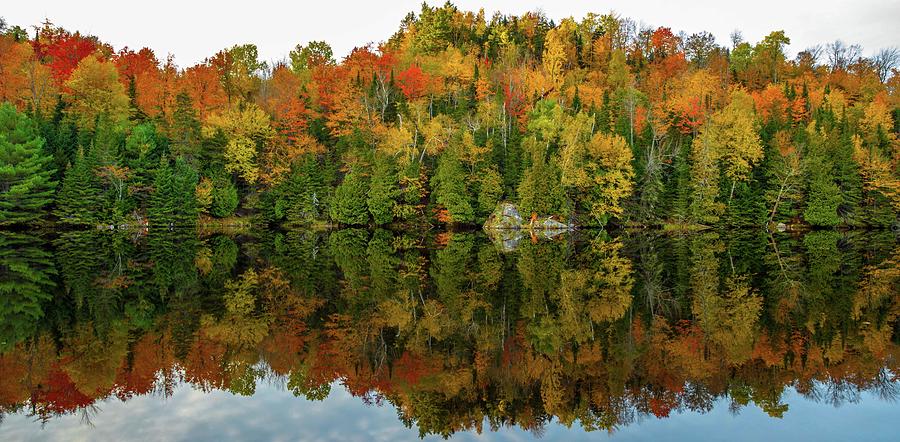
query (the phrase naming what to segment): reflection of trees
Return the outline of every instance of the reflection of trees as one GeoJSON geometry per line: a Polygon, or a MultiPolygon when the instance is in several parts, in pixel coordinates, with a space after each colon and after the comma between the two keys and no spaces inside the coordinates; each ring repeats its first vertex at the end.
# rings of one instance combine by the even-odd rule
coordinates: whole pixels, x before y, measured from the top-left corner
{"type": "Polygon", "coordinates": [[[692,240],[693,259],[691,285],[693,290],[693,298],[692,311],[707,339],[713,344],[723,349],[728,362],[735,363],[746,360],[752,350],[756,337],[756,324],[760,313],[762,300],[751,286],[746,276],[731,273],[721,282],[719,265],[716,253],[725,250],[718,238],[713,234],[700,234],[692,240]]]}
{"type": "MultiPolygon", "coordinates": [[[[450,233],[439,239],[437,249],[423,248],[421,240],[384,230],[344,230],[328,233],[297,232],[265,233],[252,245],[221,236],[200,241],[161,231],[147,239],[130,240],[97,231],[63,236],[55,244],[61,279],[57,297],[37,302],[48,318],[44,324],[20,328],[21,337],[0,356],[0,411],[30,406],[41,418],[88,408],[95,400],[114,395],[123,399],[154,392],[169,394],[180,377],[202,391],[225,390],[250,396],[262,379],[309,399],[323,399],[337,379],[352,393],[371,403],[392,402],[402,420],[422,433],[449,435],[461,430],[515,426],[540,434],[549,421],[611,431],[647,416],[665,417],[680,411],[708,412],[718,398],[727,398],[734,412],[751,405],[777,417],[791,413],[783,392],[790,386],[811,399],[835,405],[855,401],[867,390],[886,399],[897,398],[898,339],[894,330],[900,313],[898,255],[895,242],[839,232],[814,232],[802,238],[703,234],[666,238],[600,238],[582,242],[539,241],[502,254],[478,234],[450,233]]],[[[50,255],[45,252],[33,261],[38,270],[50,255]]]]}
{"type": "Polygon", "coordinates": [[[153,282],[157,289],[160,296],[165,298],[169,296],[188,296],[196,293],[198,280],[198,272],[196,260],[197,255],[198,241],[194,233],[188,230],[180,230],[168,231],[160,229],[153,229],[150,233],[148,241],[152,266],[153,282]]]}
{"type": "Polygon", "coordinates": [[[79,391],[88,397],[107,393],[113,390],[118,372],[128,350],[128,332],[123,323],[119,323],[103,337],[97,335],[92,323],[86,322],[77,325],[75,329],[67,336],[64,342],[64,349],[60,356],[61,360],[65,361],[62,367],[79,391]]]}
{"type": "Polygon", "coordinates": [[[50,291],[54,285],[52,278],[56,272],[52,259],[52,254],[45,249],[45,245],[37,238],[24,234],[0,232],[0,352],[8,350],[19,342],[35,333],[44,314],[42,303],[51,298],[50,291]]]}
{"type": "Polygon", "coordinates": [[[669,318],[677,318],[680,314],[680,307],[669,284],[665,277],[666,269],[659,248],[667,247],[667,239],[648,235],[636,238],[635,277],[636,294],[645,304],[651,315],[659,315],[669,318]]]}

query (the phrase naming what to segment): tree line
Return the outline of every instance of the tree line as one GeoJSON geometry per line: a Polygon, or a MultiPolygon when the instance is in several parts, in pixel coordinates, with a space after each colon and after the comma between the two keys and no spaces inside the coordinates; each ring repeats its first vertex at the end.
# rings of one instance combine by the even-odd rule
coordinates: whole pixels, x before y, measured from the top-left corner
{"type": "Polygon", "coordinates": [[[710,33],[674,33],[670,28],[638,26],[633,20],[606,13],[554,21],[537,12],[516,16],[462,11],[449,3],[408,14],[395,34],[380,44],[357,47],[338,63],[325,41],[297,45],[283,61],[261,62],[254,44],[235,45],[185,69],[147,49],[114,48],[96,37],[62,29],[48,21],[30,30],[3,22],[0,33],[0,225],[56,223],[77,226],[130,223],[191,226],[201,217],[249,216],[268,224],[289,226],[319,224],[365,225],[480,224],[501,201],[515,201],[523,212],[554,216],[591,226],[760,226],[776,223],[829,227],[885,227],[895,222],[900,211],[900,100],[897,70],[900,51],[891,47],[864,58],[860,46],[837,42],[800,51],[792,60],[784,52],[791,39],[779,30],[752,44],[735,31],[729,45],[720,45],[710,33]]]}

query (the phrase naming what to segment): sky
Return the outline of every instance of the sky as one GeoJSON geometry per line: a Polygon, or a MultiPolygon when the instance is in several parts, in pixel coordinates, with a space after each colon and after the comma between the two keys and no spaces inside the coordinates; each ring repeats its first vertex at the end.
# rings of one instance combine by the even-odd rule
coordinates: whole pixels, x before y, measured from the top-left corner
{"type": "MultiPolygon", "coordinates": [[[[299,441],[419,441],[417,428],[407,429],[399,419],[397,410],[387,400],[381,405],[366,405],[359,397],[353,397],[337,381],[332,385],[331,394],[321,402],[313,402],[296,397],[279,386],[261,382],[252,397],[239,396],[223,391],[202,392],[184,384],[176,385],[173,396],[146,395],[134,397],[124,402],[113,397],[99,403],[89,415],[89,425],[80,412],[57,417],[44,424],[23,412],[5,416],[0,425],[0,440],[83,442],[127,439],[194,442],[232,440],[299,441]]],[[[728,398],[717,398],[708,413],[674,412],[666,419],[645,418],[611,433],[603,431],[585,432],[578,423],[567,429],[555,420],[548,423],[540,440],[518,427],[505,427],[494,433],[486,423],[484,433],[467,432],[454,434],[452,441],[470,442],[565,442],[596,441],[629,442],[653,440],[724,440],[735,442],[770,440],[831,442],[861,440],[876,442],[896,440],[896,419],[900,406],[897,402],[879,400],[872,392],[862,392],[857,403],[845,403],[838,407],[826,402],[812,402],[789,388],[781,395],[781,402],[789,407],[782,419],[770,418],[758,407],[752,404],[740,409],[740,413],[730,413],[728,398]]],[[[444,441],[438,436],[425,437],[424,442],[444,441]]]]}
{"type": "MultiPolygon", "coordinates": [[[[212,55],[219,50],[236,44],[256,43],[261,59],[271,61],[284,59],[295,44],[324,39],[330,43],[338,60],[354,47],[386,40],[397,30],[400,22],[409,11],[420,11],[421,0],[387,1],[351,1],[329,0],[281,2],[268,0],[232,1],[151,0],[124,2],[120,0],[43,0],[39,1],[4,1],[0,14],[9,24],[29,27],[49,19],[56,25],[94,35],[118,49],[125,46],[135,49],[150,46],[161,60],[172,53],[180,67],[190,66],[212,55]]],[[[721,45],[730,44],[729,33],[739,28],[747,41],[756,42],[773,30],[784,30],[792,42],[786,51],[792,55],[810,46],[840,39],[850,44],[861,43],[867,56],[881,48],[900,45],[900,0],[823,0],[803,1],[781,0],[748,0],[733,2],[727,0],[651,1],[625,0],[577,1],[567,0],[456,0],[455,4],[462,10],[484,9],[489,18],[494,11],[518,15],[528,11],[540,10],[556,21],[571,16],[580,19],[587,12],[607,13],[611,11],[649,26],[668,26],[676,32],[710,31],[721,45]]],[[[442,0],[427,0],[430,5],[441,5],[442,0]]]]}

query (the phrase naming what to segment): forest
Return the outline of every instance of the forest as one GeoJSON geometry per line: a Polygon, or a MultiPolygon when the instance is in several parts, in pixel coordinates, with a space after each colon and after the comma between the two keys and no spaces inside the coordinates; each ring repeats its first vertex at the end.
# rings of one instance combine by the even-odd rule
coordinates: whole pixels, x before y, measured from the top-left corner
{"type": "Polygon", "coordinates": [[[199,224],[249,222],[272,226],[391,226],[400,228],[478,226],[503,202],[514,202],[524,214],[549,216],[581,226],[691,229],[712,227],[887,228],[896,223],[900,209],[900,49],[882,48],[866,58],[860,46],[836,40],[787,55],[790,36],[781,29],[750,43],[736,31],[725,46],[709,33],[681,34],[667,27],[649,27],[611,13],[553,20],[538,12],[518,16],[462,11],[449,3],[406,15],[395,34],[380,43],[360,46],[338,61],[326,41],[297,44],[282,61],[261,61],[252,42],[221,50],[197,65],[182,67],[148,49],[114,48],[97,37],[63,29],[48,21],[31,28],[0,22],[0,225],[16,228],[76,229],[100,225],[192,227],[199,224]]]}

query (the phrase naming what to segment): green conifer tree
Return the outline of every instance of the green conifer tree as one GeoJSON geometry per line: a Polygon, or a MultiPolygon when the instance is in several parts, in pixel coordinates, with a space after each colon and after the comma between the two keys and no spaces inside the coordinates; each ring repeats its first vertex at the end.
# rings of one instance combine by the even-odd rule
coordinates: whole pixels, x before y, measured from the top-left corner
{"type": "Polygon", "coordinates": [[[451,152],[444,152],[439,161],[432,182],[433,191],[432,195],[436,204],[444,207],[449,214],[451,223],[474,223],[475,217],[466,183],[466,176],[461,164],[456,155],[451,152]]]}
{"type": "Polygon", "coordinates": [[[273,212],[273,220],[283,220],[289,225],[300,225],[307,224],[323,216],[323,201],[325,193],[325,186],[320,165],[315,156],[309,155],[303,162],[293,167],[291,173],[285,181],[278,186],[278,194],[274,203],[273,212]]]}
{"type": "MultiPolygon", "coordinates": [[[[196,171],[183,157],[179,157],[175,162],[173,170],[173,212],[176,225],[190,227],[196,225],[199,210],[196,198],[196,188],[198,181],[198,175],[196,171]]],[[[216,204],[214,196],[214,205],[216,204]]]]}
{"type": "Polygon", "coordinates": [[[353,225],[362,225],[367,223],[369,218],[367,210],[366,200],[369,183],[367,179],[359,171],[351,170],[344,178],[340,185],[336,189],[330,207],[330,213],[331,219],[342,224],[353,225]]]}
{"type": "Polygon", "coordinates": [[[66,171],[62,186],[57,198],[57,204],[55,213],[62,223],[77,225],[90,225],[99,222],[102,218],[101,208],[103,204],[99,180],[94,170],[95,161],[93,156],[80,149],[73,165],[66,171]]]}
{"type": "Polygon", "coordinates": [[[182,92],[176,96],[176,106],[173,116],[173,120],[171,132],[172,136],[170,147],[171,154],[184,156],[189,159],[197,157],[200,153],[200,133],[201,125],[189,94],[182,92]]]}
{"type": "Polygon", "coordinates": [[[239,203],[238,191],[231,178],[223,175],[213,180],[212,199],[210,209],[210,213],[214,216],[222,218],[233,215],[239,203]]]}
{"type": "Polygon", "coordinates": [[[196,197],[196,188],[198,180],[198,174],[187,162],[184,158],[180,157],[175,161],[174,166],[170,165],[168,159],[163,158],[155,174],[153,194],[150,199],[149,216],[151,225],[175,227],[191,227],[196,225],[199,209],[196,197]]]}
{"type": "Polygon", "coordinates": [[[500,175],[494,167],[490,167],[483,172],[478,180],[477,209],[476,213],[480,221],[485,220],[495,209],[503,194],[502,179],[500,175]]]}
{"type": "Polygon", "coordinates": [[[554,160],[549,161],[545,159],[542,150],[533,146],[525,150],[532,151],[532,164],[524,173],[518,188],[518,193],[520,201],[520,208],[524,214],[535,213],[539,215],[555,215],[567,217],[570,213],[564,190],[560,181],[561,172],[554,160]]]}
{"type": "Polygon", "coordinates": [[[839,224],[841,220],[837,212],[842,200],[840,189],[831,177],[830,164],[822,158],[813,158],[807,164],[809,178],[806,209],[803,214],[805,220],[815,226],[834,226],[839,224]]]}
{"type": "Polygon", "coordinates": [[[376,156],[371,183],[368,191],[367,206],[370,213],[375,224],[380,225],[388,224],[393,220],[394,208],[396,200],[400,193],[397,183],[397,173],[395,164],[392,157],[380,155],[376,156]]]}
{"type": "Polygon", "coordinates": [[[154,175],[154,188],[150,198],[150,204],[148,209],[149,221],[152,225],[171,226],[174,224],[174,207],[172,203],[174,192],[173,172],[168,159],[164,157],[160,160],[160,164],[154,175]]]}
{"type": "Polygon", "coordinates": [[[16,111],[12,105],[5,103],[0,106],[0,225],[23,224],[31,222],[45,215],[44,208],[53,201],[53,194],[57,184],[53,179],[52,157],[43,153],[44,139],[39,136],[37,126],[26,116],[16,111]]]}

